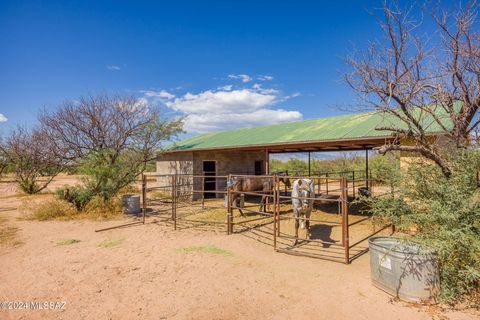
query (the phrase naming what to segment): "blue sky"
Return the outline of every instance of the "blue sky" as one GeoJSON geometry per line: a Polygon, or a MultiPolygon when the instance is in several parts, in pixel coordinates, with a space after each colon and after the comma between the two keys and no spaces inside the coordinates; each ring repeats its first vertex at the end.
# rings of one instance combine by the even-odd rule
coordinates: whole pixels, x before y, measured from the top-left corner
{"type": "Polygon", "coordinates": [[[75,99],[82,95],[101,93],[134,94],[146,102],[161,106],[168,116],[181,115],[187,117],[186,130],[192,133],[282,122],[340,114],[339,105],[354,104],[354,94],[340,78],[346,67],[342,59],[355,47],[363,48],[368,40],[380,35],[375,19],[368,13],[381,5],[379,1],[256,1],[30,1],[0,1],[0,114],[9,120],[0,122],[0,133],[17,124],[32,125],[41,107],[52,108],[67,99],[75,99]]]}

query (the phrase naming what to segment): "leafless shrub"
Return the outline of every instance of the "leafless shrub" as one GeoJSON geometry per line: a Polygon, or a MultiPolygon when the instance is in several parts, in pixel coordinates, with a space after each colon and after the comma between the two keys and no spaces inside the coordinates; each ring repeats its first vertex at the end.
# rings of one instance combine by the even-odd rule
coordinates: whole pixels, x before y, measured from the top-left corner
{"type": "Polygon", "coordinates": [[[22,191],[31,194],[37,193],[46,188],[56,175],[61,172],[64,166],[64,162],[57,157],[48,141],[43,133],[37,129],[31,130],[21,127],[17,127],[10,134],[0,148],[5,160],[12,165],[12,169],[15,175],[15,179],[22,191]]]}

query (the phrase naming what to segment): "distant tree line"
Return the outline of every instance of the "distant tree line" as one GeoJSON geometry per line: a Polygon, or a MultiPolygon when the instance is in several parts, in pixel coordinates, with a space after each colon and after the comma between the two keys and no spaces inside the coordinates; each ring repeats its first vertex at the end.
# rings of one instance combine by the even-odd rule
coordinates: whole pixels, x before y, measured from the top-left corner
{"type": "MultiPolygon", "coordinates": [[[[328,173],[334,174],[337,176],[345,176],[352,179],[352,171],[355,171],[356,178],[361,178],[365,177],[366,161],[365,157],[352,152],[342,152],[336,158],[330,159],[316,159],[312,157],[310,161],[310,172],[312,176],[328,173]]],[[[399,152],[391,152],[385,155],[381,155],[377,153],[370,155],[368,165],[369,171],[374,179],[384,180],[393,172],[398,170],[400,165],[399,156],[399,152]]],[[[309,171],[308,164],[308,160],[296,158],[291,158],[286,161],[282,161],[277,159],[271,159],[269,162],[269,168],[271,172],[282,171],[288,170],[289,174],[294,175],[307,175],[309,171]]]]}

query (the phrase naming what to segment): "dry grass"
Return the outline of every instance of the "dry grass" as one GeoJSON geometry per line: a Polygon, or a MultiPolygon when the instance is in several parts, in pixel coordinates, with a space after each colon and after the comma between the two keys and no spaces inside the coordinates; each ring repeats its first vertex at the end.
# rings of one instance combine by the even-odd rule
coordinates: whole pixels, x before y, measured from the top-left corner
{"type": "Polygon", "coordinates": [[[45,201],[33,201],[25,202],[21,205],[20,209],[23,214],[26,220],[37,220],[41,221],[58,219],[59,220],[66,220],[71,219],[77,215],[78,213],[73,205],[61,200],[54,198],[52,198],[45,201]]]}
{"type": "Polygon", "coordinates": [[[132,184],[129,185],[120,190],[119,194],[121,195],[126,194],[137,194],[141,193],[141,189],[139,186],[132,184]]]}
{"type": "Polygon", "coordinates": [[[116,247],[123,243],[124,241],[124,239],[119,239],[111,240],[113,239],[109,239],[101,242],[98,246],[104,248],[111,248],[116,247]]]}
{"type": "Polygon", "coordinates": [[[123,213],[122,203],[120,199],[116,198],[106,201],[99,197],[95,197],[88,203],[84,210],[80,213],[79,217],[84,218],[98,220],[112,220],[122,218],[124,214],[123,213]]]}
{"type": "Polygon", "coordinates": [[[65,201],[51,197],[49,199],[41,201],[26,201],[21,205],[20,210],[26,220],[36,220],[40,221],[53,220],[68,220],[81,219],[104,220],[112,220],[122,218],[123,214],[121,200],[116,199],[107,202],[100,198],[95,198],[90,201],[84,210],[80,211],[76,209],[73,205],[65,201]]]}
{"type": "Polygon", "coordinates": [[[9,226],[7,218],[0,216],[0,245],[3,246],[17,246],[22,244],[22,242],[17,239],[17,233],[19,229],[17,227],[9,226]]]}
{"type": "Polygon", "coordinates": [[[169,191],[154,191],[148,193],[148,197],[155,198],[159,198],[165,200],[171,200],[172,198],[171,192],[169,191]]]}
{"type": "Polygon", "coordinates": [[[178,251],[186,253],[205,253],[217,255],[228,256],[233,256],[233,253],[227,250],[218,247],[213,245],[205,245],[201,246],[193,246],[181,248],[177,249],[178,251]]]}

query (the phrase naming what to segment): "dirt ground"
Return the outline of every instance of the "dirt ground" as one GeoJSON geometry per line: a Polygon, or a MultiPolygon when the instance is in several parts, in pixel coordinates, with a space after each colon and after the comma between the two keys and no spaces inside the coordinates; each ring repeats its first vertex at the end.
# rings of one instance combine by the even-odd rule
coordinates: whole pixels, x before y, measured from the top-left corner
{"type": "MultiPolygon", "coordinates": [[[[420,306],[397,301],[371,285],[368,254],[361,256],[350,265],[277,253],[269,246],[259,242],[245,234],[228,235],[219,231],[206,231],[188,228],[174,231],[171,225],[154,222],[154,218],[148,218],[147,224],[97,233],[93,230],[122,223],[124,221],[52,221],[44,222],[17,220],[22,215],[17,208],[25,201],[31,201],[30,197],[18,196],[12,183],[0,183],[0,218],[5,218],[1,227],[16,231],[14,238],[0,244],[0,301],[66,302],[62,310],[0,310],[0,319],[410,319],[479,319],[479,311],[420,306]]],[[[75,177],[61,177],[49,188],[75,183],[75,177]]],[[[125,223],[132,220],[125,217],[125,223]]]]}

